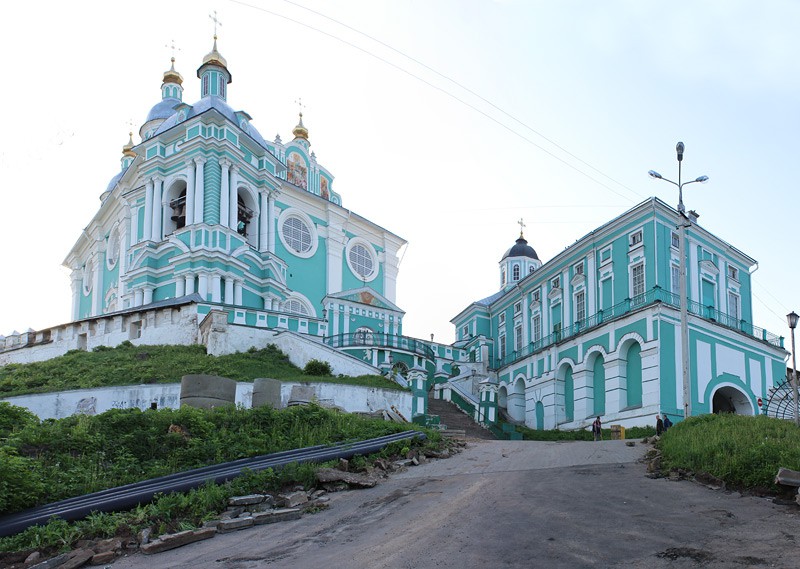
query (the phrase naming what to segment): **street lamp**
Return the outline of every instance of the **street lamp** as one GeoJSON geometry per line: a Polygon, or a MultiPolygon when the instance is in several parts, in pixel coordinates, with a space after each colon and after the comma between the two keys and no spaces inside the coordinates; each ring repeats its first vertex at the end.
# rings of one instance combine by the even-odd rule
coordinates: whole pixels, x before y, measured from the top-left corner
{"type": "Polygon", "coordinates": [[[795,331],[798,321],[798,315],[793,311],[787,315],[787,321],[791,331],[792,349],[793,375],[793,389],[794,411],[794,420],[796,425],[800,426],[800,418],[798,415],[798,381],[796,361],[795,350],[795,331]]]}
{"type": "Polygon", "coordinates": [[[686,182],[681,182],[681,168],[685,146],[682,142],[678,142],[676,146],[678,165],[678,182],[671,181],[652,169],[648,173],[650,177],[667,182],[676,186],[679,191],[678,213],[679,245],[680,267],[680,288],[679,292],[680,298],[682,370],[684,411],[684,418],[688,418],[691,414],[691,395],[689,369],[688,313],[688,303],[686,267],[686,228],[691,226],[691,220],[686,216],[682,193],[684,186],[693,183],[705,183],[709,179],[706,175],[686,182]]]}

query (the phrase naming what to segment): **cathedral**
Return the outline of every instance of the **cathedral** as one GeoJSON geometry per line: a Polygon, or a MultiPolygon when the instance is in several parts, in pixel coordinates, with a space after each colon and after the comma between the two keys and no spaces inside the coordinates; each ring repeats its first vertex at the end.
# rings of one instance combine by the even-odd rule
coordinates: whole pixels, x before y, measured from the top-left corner
{"type": "MultiPolygon", "coordinates": [[[[360,328],[401,334],[403,312],[395,306],[398,253],[405,240],[343,207],[341,195],[334,189],[334,175],[316,159],[302,113],[289,141],[266,140],[253,125],[251,115],[226,104],[233,77],[215,39],[212,50],[203,57],[197,72],[200,90],[197,102],[185,103],[184,80],[173,64],[163,75],[160,100],[153,105],[139,129],[139,144],[130,139],[123,147],[120,169],[100,196],[100,207],[63,261],[72,273],[72,320],[79,321],[186,298],[196,299],[199,318],[213,306],[225,312],[230,323],[267,328],[281,328],[319,336],[354,333],[360,328]]],[[[127,329],[130,340],[148,336],[146,320],[127,329]]]]}

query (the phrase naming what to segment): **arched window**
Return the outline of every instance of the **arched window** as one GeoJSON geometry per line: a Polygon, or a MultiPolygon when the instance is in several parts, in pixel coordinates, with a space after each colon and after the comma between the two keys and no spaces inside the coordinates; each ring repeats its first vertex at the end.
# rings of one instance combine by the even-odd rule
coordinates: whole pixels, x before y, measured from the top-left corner
{"type": "Polygon", "coordinates": [[[355,331],[353,340],[355,344],[362,345],[371,345],[373,341],[373,332],[370,328],[366,327],[360,327],[355,331]]]}
{"type": "Polygon", "coordinates": [[[309,315],[310,313],[308,308],[305,304],[300,301],[296,299],[290,299],[285,302],[284,306],[284,310],[287,312],[304,315],[309,315]]]}
{"type": "Polygon", "coordinates": [[[512,270],[512,279],[517,282],[520,278],[520,267],[518,264],[514,264],[512,270]]]}
{"type": "Polygon", "coordinates": [[[593,395],[594,401],[593,414],[596,416],[601,416],[605,414],[605,377],[604,360],[602,356],[598,355],[595,359],[592,367],[593,373],[593,395]]]}
{"type": "Polygon", "coordinates": [[[641,348],[638,343],[633,343],[627,351],[626,375],[627,407],[638,407],[642,405],[642,371],[641,348]]]}

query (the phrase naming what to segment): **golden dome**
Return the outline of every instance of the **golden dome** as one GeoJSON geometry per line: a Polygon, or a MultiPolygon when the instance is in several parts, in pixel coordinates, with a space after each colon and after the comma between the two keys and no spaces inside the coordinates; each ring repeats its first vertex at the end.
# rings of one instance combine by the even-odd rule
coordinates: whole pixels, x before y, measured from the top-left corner
{"type": "Polygon", "coordinates": [[[129,132],[129,141],[123,147],[123,156],[134,158],[136,157],[136,153],[132,150],[134,146],[132,139],[132,132],[129,132]]]}
{"type": "Polygon", "coordinates": [[[163,83],[174,83],[182,86],[183,79],[180,73],[175,70],[174,65],[175,59],[173,56],[171,59],[171,67],[169,71],[164,72],[163,79],[163,83]]]}
{"type": "Polygon", "coordinates": [[[218,36],[214,35],[214,42],[213,46],[212,51],[205,55],[202,61],[202,65],[210,64],[217,65],[222,67],[227,68],[227,62],[223,56],[218,52],[217,45],[217,37],[218,36]]]}
{"type": "Polygon", "coordinates": [[[292,131],[295,137],[296,138],[300,138],[308,140],[308,130],[303,124],[302,119],[303,115],[301,111],[299,114],[299,122],[297,126],[292,131]]]}

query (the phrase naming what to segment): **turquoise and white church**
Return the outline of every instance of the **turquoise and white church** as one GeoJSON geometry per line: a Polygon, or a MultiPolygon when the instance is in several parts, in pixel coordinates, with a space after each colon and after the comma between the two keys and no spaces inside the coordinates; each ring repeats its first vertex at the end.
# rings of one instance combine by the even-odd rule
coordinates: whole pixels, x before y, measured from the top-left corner
{"type": "Polygon", "coordinates": [[[312,358],[328,360],[337,374],[386,374],[412,389],[411,417],[426,422],[428,396],[449,400],[482,424],[520,423],[536,429],[585,429],[597,415],[606,424],[653,425],[656,414],[667,414],[676,422],[688,408],[692,415],[720,411],[757,415],[760,402],[786,374],[784,340],[753,325],[751,281],[755,260],[702,227],[691,215],[684,243],[685,279],[680,270],[681,235],[675,230],[678,211],[653,197],[586,235],[545,263],[521,234],[500,260],[498,292],[469,304],[454,318],[456,342],[444,344],[402,336],[403,311],[395,305],[401,237],[344,207],[330,170],[319,163],[301,114],[290,141],[266,140],[253,125],[251,115],[226,103],[232,75],[215,39],[197,70],[199,100],[185,103],[184,80],[173,64],[162,76],[161,96],[149,110],[134,142],[132,134],[123,148],[120,169],[100,195],[100,205],[63,262],[72,272],[72,322],[0,338],[0,364],[46,360],[72,349],[91,349],[130,341],[137,344],[203,344],[213,356],[276,343],[298,366],[312,358]],[[687,289],[689,382],[684,385],[680,306],[681,279],[687,289]]]}

